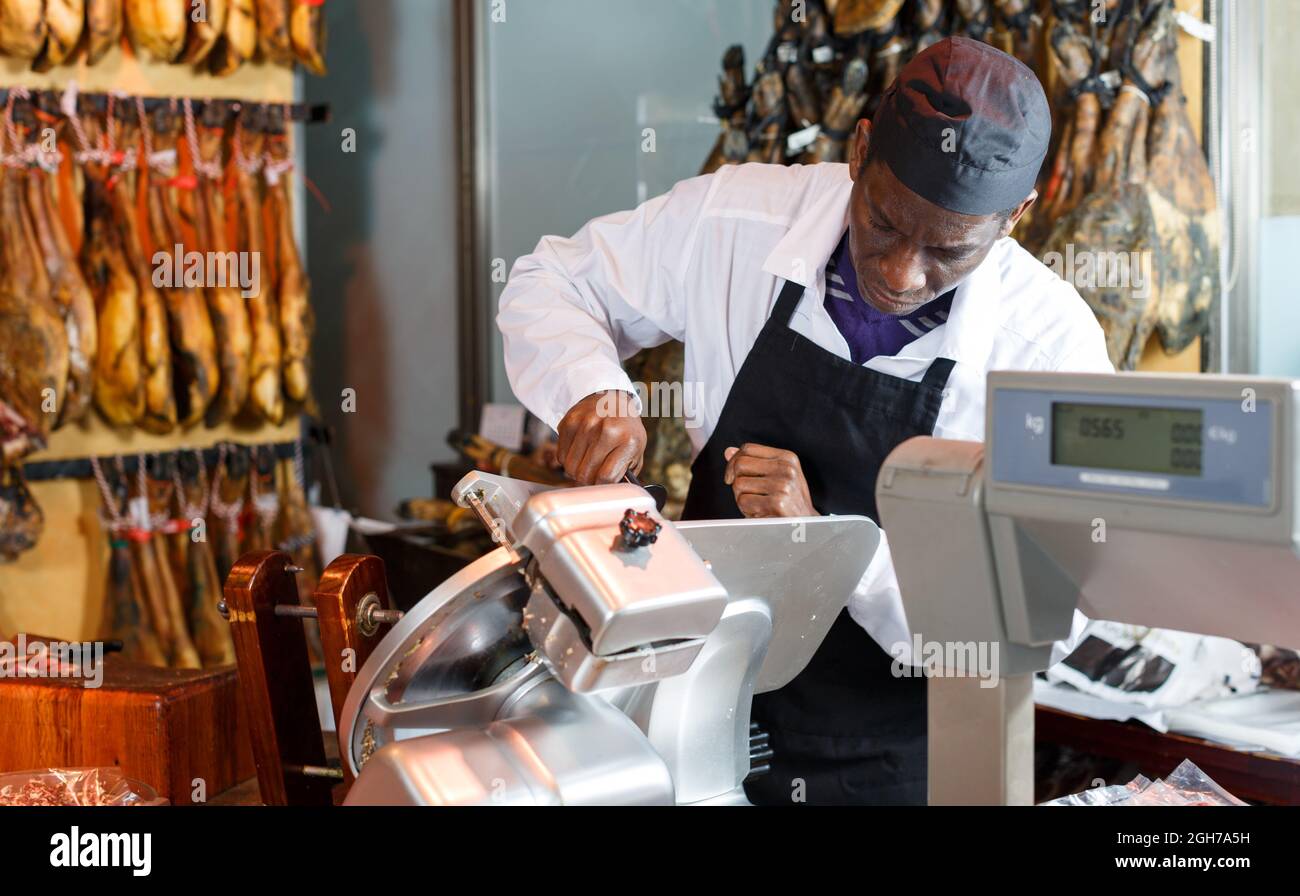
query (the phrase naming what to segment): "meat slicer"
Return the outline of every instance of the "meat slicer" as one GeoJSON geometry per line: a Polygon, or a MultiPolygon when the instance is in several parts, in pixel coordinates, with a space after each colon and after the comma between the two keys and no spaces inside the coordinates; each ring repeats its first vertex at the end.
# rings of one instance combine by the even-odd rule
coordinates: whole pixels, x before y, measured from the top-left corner
{"type": "Polygon", "coordinates": [[[456,805],[477,804],[691,804],[743,802],[742,784],[766,751],[762,736],[751,740],[750,705],[753,694],[780,688],[804,668],[854,589],[879,544],[878,528],[864,517],[674,523],[658,515],[652,496],[633,483],[558,489],[476,472],[456,485],[453,500],[476,511],[502,545],[438,587],[394,626],[361,668],[338,717],[341,760],[356,779],[345,801],[350,804],[456,805]]]}
{"type": "Polygon", "coordinates": [[[651,494],[633,483],[559,489],[475,472],[455,486],[454,500],[475,510],[500,546],[451,577],[403,615],[385,608],[383,564],[373,557],[344,556],[328,567],[314,596],[315,610],[299,606],[287,556],[268,552],[242,558],[225,585],[225,610],[233,625],[264,801],[326,804],[340,798],[325,782],[342,777],[349,785],[344,803],[392,805],[691,804],[744,802],[743,781],[770,757],[765,734],[750,732],[751,696],[783,686],[804,668],[855,588],[880,543],[878,527],[864,516],[675,523],[660,516],[651,494]],[[307,716],[311,686],[298,618],[318,616],[339,737],[340,770],[330,769],[307,716]]]}

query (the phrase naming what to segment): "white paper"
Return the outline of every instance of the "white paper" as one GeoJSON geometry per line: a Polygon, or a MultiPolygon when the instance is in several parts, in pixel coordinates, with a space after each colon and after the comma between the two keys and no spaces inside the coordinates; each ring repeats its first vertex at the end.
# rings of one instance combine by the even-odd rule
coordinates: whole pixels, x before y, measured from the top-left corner
{"type": "Polygon", "coordinates": [[[800,152],[815,141],[820,132],[820,125],[815,124],[808,127],[790,134],[787,138],[787,151],[792,154],[800,152]]]}
{"type": "Polygon", "coordinates": [[[1213,42],[1215,36],[1213,27],[1207,22],[1190,14],[1186,11],[1176,11],[1175,16],[1175,21],[1186,33],[1204,42],[1213,42]]]}
{"type": "Polygon", "coordinates": [[[484,406],[481,417],[479,433],[482,437],[500,446],[516,452],[521,450],[524,431],[525,409],[522,405],[495,403],[489,403],[484,406]]]}
{"type": "Polygon", "coordinates": [[[352,519],[351,514],[344,510],[329,507],[311,506],[311,512],[317,536],[317,542],[322,568],[330,563],[345,551],[350,522],[352,519]]]}

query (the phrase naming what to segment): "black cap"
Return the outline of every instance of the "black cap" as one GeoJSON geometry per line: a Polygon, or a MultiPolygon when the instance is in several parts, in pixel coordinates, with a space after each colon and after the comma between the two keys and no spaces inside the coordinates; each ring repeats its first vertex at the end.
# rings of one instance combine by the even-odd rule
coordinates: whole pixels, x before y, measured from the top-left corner
{"type": "Polygon", "coordinates": [[[885,93],[871,124],[872,156],[883,160],[902,183],[924,198],[951,211],[971,215],[986,215],[1014,208],[1032,192],[1047,152],[1051,133],[1051,115],[1042,85],[1026,65],[995,48],[965,37],[951,37],[935,43],[912,59],[885,93]]]}

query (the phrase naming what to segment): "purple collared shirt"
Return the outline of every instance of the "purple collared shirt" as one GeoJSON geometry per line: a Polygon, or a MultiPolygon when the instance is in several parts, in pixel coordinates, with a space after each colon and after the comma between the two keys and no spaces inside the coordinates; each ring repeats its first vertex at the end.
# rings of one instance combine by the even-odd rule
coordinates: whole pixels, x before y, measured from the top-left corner
{"type": "Polygon", "coordinates": [[[848,254],[848,237],[846,232],[827,265],[825,308],[849,346],[851,361],[859,365],[875,357],[895,355],[904,347],[947,321],[955,293],[955,289],[904,316],[889,315],[874,308],[862,297],[855,272],[848,254]]]}

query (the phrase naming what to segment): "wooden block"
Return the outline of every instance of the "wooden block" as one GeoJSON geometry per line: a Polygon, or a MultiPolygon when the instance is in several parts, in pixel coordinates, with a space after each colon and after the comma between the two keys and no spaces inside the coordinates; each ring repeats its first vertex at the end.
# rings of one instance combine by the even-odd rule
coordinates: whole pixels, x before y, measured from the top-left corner
{"type": "Polygon", "coordinates": [[[192,805],[196,779],[202,779],[209,799],[253,775],[252,757],[237,701],[238,691],[234,666],[202,671],[167,670],[137,665],[110,654],[104,661],[102,687],[86,688],[81,679],[0,679],[0,772],[73,767],[119,767],[126,776],[146,782],[174,804],[192,805]]]}

